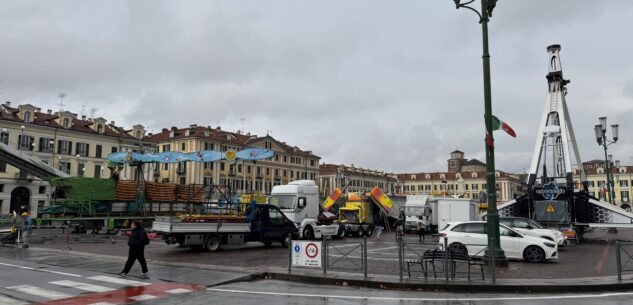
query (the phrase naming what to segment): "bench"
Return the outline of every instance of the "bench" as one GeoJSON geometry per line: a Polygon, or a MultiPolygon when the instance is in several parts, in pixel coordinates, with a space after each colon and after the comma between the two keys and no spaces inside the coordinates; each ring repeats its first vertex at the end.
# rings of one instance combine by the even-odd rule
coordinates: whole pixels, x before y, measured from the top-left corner
{"type": "Polygon", "coordinates": [[[434,278],[437,278],[436,273],[435,265],[435,261],[443,261],[445,257],[445,252],[437,248],[432,250],[426,250],[422,256],[418,259],[412,260],[406,260],[407,265],[407,269],[409,277],[411,277],[410,265],[415,264],[419,264],[426,279],[428,276],[428,264],[430,263],[432,267],[434,275],[434,278]]]}
{"type": "Polygon", "coordinates": [[[471,266],[479,266],[481,271],[482,280],[485,280],[484,275],[484,269],[483,271],[484,262],[479,258],[472,257],[460,249],[449,249],[449,258],[451,269],[450,268],[452,278],[455,278],[457,263],[462,263],[467,264],[468,268],[468,280],[472,279],[471,278],[471,266]]]}

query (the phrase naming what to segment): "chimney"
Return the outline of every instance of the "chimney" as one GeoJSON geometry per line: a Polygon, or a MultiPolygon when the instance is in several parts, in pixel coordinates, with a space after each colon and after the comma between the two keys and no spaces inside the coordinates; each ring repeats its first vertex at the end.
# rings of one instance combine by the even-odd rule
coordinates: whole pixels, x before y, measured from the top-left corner
{"type": "Polygon", "coordinates": [[[10,101],[6,101],[5,104],[5,105],[10,107],[11,106],[11,102],[10,101]]]}
{"type": "Polygon", "coordinates": [[[115,121],[111,121],[110,124],[111,125],[115,126],[115,121]]]}
{"type": "Polygon", "coordinates": [[[52,110],[51,109],[47,109],[47,114],[51,115],[52,114],[52,110]]]}
{"type": "Polygon", "coordinates": [[[171,129],[171,131],[175,131],[179,129],[175,126],[172,126],[171,129]]]}
{"type": "Polygon", "coordinates": [[[191,124],[189,127],[192,129],[197,127],[197,124],[191,124]]]}
{"type": "Polygon", "coordinates": [[[165,133],[169,131],[167,128],[163,128],[162,131],[162,133],[165,133]]]}
{"type": "Polygon", "coordinates": [[[86,115],[82,115],[81,117],[82,118],[80,119],[85,121],[86,119],[86,115]]]}
{"type": "Polygon", "coordinates": [[[221,131],[221,127],[219,126],[217,126],[216,129],[217,131],[221,131]]]}

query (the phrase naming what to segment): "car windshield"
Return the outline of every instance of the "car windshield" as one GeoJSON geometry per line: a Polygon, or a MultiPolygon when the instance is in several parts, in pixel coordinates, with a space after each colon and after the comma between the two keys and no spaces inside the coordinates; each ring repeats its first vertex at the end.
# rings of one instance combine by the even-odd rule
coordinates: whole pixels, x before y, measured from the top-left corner
{"type": "Polygon", "coordinates": [[[405,209],[405,215],[408,216],[423,216],[424,211],[424,207],[418,206],[406,206],[405,209]]]}
{"type": "Polygon", "coordinates": [[[293,209],[295,208],[296,200],[296,196],[294,195],[272,195],[269,199],[269,204],[276,206],[281,209],[293,209]]]}
{"type": "Polygon", "coordinates": [[[546,228],[541,224],[537,222],[530,219],[528,219],[528,221],[533,228],[544,229],[546,228]]]}

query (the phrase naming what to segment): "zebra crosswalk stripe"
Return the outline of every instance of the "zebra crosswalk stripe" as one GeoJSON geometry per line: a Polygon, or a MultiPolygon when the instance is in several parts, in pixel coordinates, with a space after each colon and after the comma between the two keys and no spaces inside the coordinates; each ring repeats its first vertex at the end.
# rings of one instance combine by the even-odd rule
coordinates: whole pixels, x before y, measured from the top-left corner
{"type": "Polygon", "coordinates": [[[16,286],[6,287],[6,289],[12,290],[27,294],[44,298],[49,299],[61,299],[71,297],[71,295],[52,290],[45,289],[34,286],[28,285],[20,285],[16,286]]]}
{"type": "Polygon", "coordinates": [[[0,296],[0,305],[24,305],[28,304],[28,303],[18,300],[8,297],[1,295],[0,296]]]}
{"type": "Polygon", "coordinates": [[[107,276],[94,276],[92,277],[88,277],[87,279],[103,282],[112,283],[127,286],[131,286],[136,287],[149,285],[152,283],[136,281],[113,277],[107,276]]]}
{"type": "Polygon", "coordinates": [[[116,289],[112,288],[96,285],[66,280],[62,280],[58,281],[50,282],[50,284],[58,285],[60,286],[78,289],[81,290],[93,292],[105,292],[114,290],[116,289]]]}

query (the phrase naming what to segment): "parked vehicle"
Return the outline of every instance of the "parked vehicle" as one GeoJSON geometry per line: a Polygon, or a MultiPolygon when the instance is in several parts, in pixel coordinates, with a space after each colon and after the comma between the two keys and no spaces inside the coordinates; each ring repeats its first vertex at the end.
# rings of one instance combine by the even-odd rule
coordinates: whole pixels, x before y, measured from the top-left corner
{"type": "Polygon", "coordinates": [[[241,244],[256,241],[269,245],[275,242],[279,242],[285,247],[290,246],[291,240],[299,237],[297,226],[285,216],[283,212],[275,206],[264,204],[257,204],[247,212],[247,216],[217,215],[200,215],[175,217],[171,216],[157,216],[152,228],[158,235],[162,236],[167,244],[177,244],[197,249],[203,248],[210,252],[217,251],[221,244],[241,244]]]}
{"type": "Polygon", "coordinates": [[[561,232],[557,230],[549,229],[537,222],[533,220],[528,218],[514,217],[501,217],[499,220],[500,223],[512,228],[522,234],[527,235],[544,238],[552,241],[556,243],[560,246],[565,246],[567,242],[566,236],[561,232]]]}
{"type": "Polygon", "coordinates": [[[406,220],[405,227],[407,231],[417,231],[418,229],[422,229],[428,232],[430,231],[430,216],[432,211],[431,207],[427,203],[428,195],[407,195],[405,203],[405,214],[406,220]]]}
{"type": "MultiPolygon", "coordinates": [[[[277,207],[293,222],[297,224],[300,234],[300,238],[311,240],[314,239],[320,239],[323,235],[328,236],[343,236],[345,231],[337,224],[329,224],[321,223],[319,217],[321,213],[318,188],[315,182],[311,180],[298,180],[285,185],[279,185],[272,188],[269,204],[277,207]]],[[[332,218],[333,214],[329,217],[325,217],[325,219],[332,218]]]]}
{"type": "MultiPolygon", "coordinates": [[[[548,260],[554,260],[558,259],[558,245],[550,240],[545,239],[522,234],[512,229],[505,225],[500,224],[500,245],[507,258],[516,259],[524,259],[529,262],[542,262],[548,260]]],[[[480,221],[470,221],[466,222],[452,222],[447,224],[440,232],[440,237],[439,242],[442,247],[445,243],[445,239],[449,249],[462,252],[472,256],[484,256],[487,245],[487,234],[486,222],[480,221]]]]}
{"type": "Polygon", "coordinates": [[[478,210],[477,203],[471,199],[461,198],[437,198],[437,221],[438,228],[444,228],[448,222],[465,221],[474,221],[480,219],[478,216],[478,210]]]}

